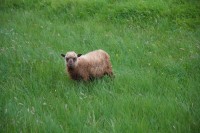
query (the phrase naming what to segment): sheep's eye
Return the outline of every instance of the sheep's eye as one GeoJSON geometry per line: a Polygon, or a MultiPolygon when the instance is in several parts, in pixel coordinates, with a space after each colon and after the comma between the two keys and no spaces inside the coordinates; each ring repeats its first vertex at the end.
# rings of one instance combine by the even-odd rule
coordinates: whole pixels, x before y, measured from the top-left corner
{"type": "Polygon", "coordinates": [[[70,58],[66,58],[66,61],[70,60],[68,59],[70,58]]]}
{"type": "Polygon", "coordinates": [[[73,58],[73,61],[76,61],[76,58],[73,58]]]}

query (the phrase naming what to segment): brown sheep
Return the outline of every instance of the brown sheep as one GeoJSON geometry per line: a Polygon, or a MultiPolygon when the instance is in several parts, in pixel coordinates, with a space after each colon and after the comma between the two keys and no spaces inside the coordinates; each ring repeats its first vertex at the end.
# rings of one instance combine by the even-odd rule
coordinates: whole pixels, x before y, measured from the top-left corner
{"type": "Polygon", "coordinates": [[[84,55],[78,54],[72,51],[66,53],[66,55],[62,54],[60,55],[65,58],[67,71],[68,71],[70,78],[74,80],[79,80],[84,79],[82,80],[86,81],[90,79],[103,77],[105,75],[113,76],[112,68],[110,60],[110,57],[105,51],[101,50],[95,50],[84,55]]]}

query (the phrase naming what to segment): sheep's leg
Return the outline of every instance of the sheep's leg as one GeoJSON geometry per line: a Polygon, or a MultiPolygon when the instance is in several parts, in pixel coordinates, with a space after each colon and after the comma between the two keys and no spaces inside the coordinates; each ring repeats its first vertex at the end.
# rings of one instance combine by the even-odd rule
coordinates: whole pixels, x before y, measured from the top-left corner
{"type": "Polygon", "coordinates": [[[83,77],[84,82],[85,81],[88,81],[89,78],[87,77],[83,77]]]}
{"type": "Polygon", "coordinates": [[[106,65],[107,63],[107,66],[105,74],[109,76],[110,77],[114,77],[112,70],[112,66],[110,62],[107,60],[106,65]]]}
{"type": "Polygon", "coordinates": [[[114,75],[112,71],[108,73],[108,76],[113,77],[114,75]]]}
{"type": "Polygon", "coordinates": [[[85,74],[82,76],[84,81],[88,81],[89,79],[89,75],[85,74]]]}
{"type": "Polygon", "coordinates": [[[108,69],[110,70],[107,70],[105,74],[109,76],[110,77],[114,77],[114,75],[112,71],[112,69],[108,69]]]}

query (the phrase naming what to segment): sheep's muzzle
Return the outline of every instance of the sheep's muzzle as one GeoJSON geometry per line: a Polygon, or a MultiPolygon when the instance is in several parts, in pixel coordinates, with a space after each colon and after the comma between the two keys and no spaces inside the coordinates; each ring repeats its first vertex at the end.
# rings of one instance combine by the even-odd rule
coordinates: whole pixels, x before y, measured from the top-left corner
{"type": "Polygon", "coordinates": [[[73,59],[69,59],[67,62],[67,66],[70,68],[73,68],[74,67],[74,63],[73,59]]]}

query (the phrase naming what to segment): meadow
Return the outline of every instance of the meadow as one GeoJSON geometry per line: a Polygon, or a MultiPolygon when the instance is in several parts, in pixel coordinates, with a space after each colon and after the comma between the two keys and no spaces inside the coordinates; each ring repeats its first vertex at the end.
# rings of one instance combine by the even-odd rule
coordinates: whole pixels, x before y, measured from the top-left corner
{"type": "Polygon", "coordinates": [[[147,133],[145,132],[155,133],[159,132],[164,133],[172,132],[185,133],[200,133],[200,1],[196,0],[145,0],[141,1],[123,0],[93,0],[95,1],[80,0],[0,0],[0,118],[0,132],[4,133],[11,132],[31,132],[35,133],[40,132],[95,132],[122,133],[126,132],[147,133]],[[102,49],[106,51],[110,54],[112,64],[115,77],[113,80],[107,77],[89,82],[78,82],[70,80],[66,72],[65,63],[60,54],[72,50],[78,53],[86,53],[96,49],[102,49]]]}

